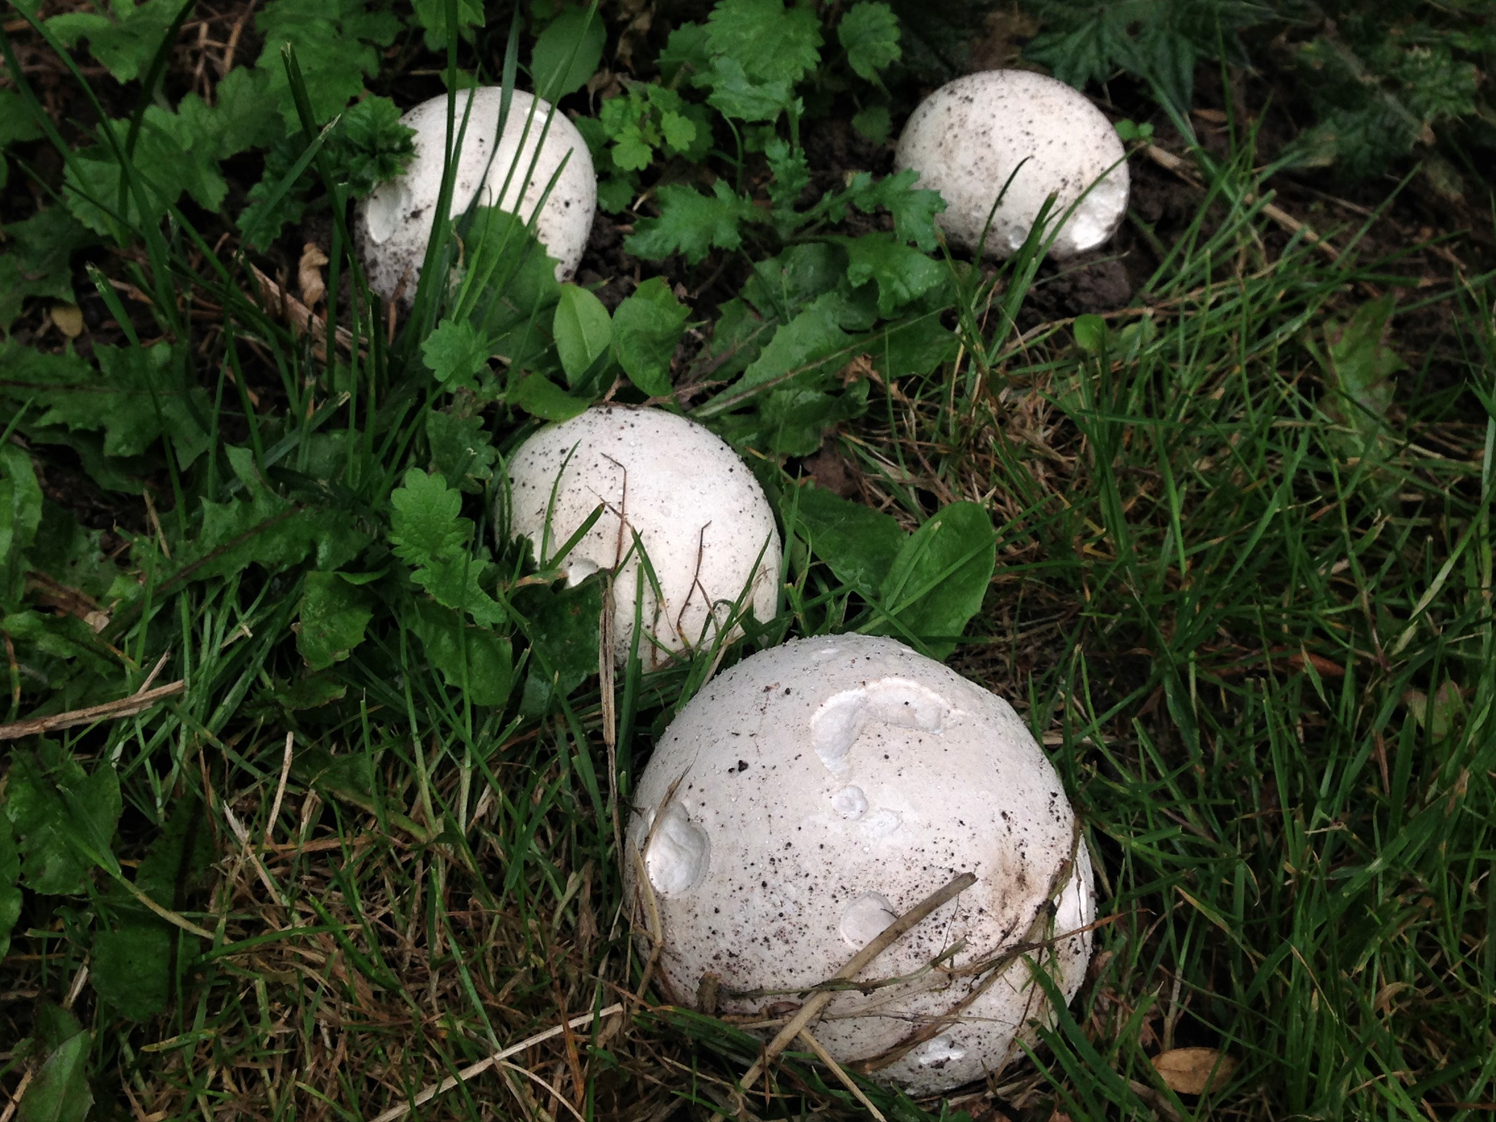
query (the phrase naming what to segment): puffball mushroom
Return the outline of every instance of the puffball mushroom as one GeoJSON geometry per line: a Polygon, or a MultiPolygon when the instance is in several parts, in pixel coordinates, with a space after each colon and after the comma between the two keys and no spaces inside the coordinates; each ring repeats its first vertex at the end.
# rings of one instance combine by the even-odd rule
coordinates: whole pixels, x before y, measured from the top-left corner
{"type": "Polygon", "coordinates": [[[1104,114],[1079,91],[1059,80],[1027,71],[997,69],[963,76],[937,89],[915,109],[898,141],[894,163],[898,170],[913,168],[919,173],[918,186],[939,191],[948,207],[937,219],[951,243],[975,253],[994,203],[1007,184],[1007,191],[992,218],[984,248],[989,257],[1006,258],[1024,243],[1048,195],[1058,195],[1051,213],[1055,222],[1079,199],[1079,205],[1056,235],[1049,252],[1059,259],[1099,246],[1114,234],[1124,214],[1129,192],[1129,175],[1120,138],[1104,114]]]}
{"type": "MultiPolygon", "coordinates": [[[[564,282],[574,274],[589,237],[596,209],[596,176],[586,143],[574,124],[545,101],[522,91],[513,91],[503,134],[497,134],[503,89],[485,86],[456,101],[454,129],[460,127],[465,106],[470,106],[452,194],[451,212],[460,214],[474,201],[513,213],[528,223],[559,168],[560,173],[535,221],[536,236],[556,262],[556,278],[564,282]]],[[[392,299],[405,277],[404,303],[412,303],[439,196],[446,148],[447,96],[442,94],[417,106],[401,117],[401,123],[414,130],[415,156],[403,174],[379,187],[358,205],[356,234],[371,288],[386,300],[392,299]]]]}
{"type": "Polygon", "coordinates": [[[1013,708],[992,693],[890,638],[847,635],[796,640],[751,656],[702,687],[665,731],[637,786],[626,845],[624,880],[643,954],[653,950],[655,916],[662,948],[657,977],[669,1000],[690,1004],[704,980],[716,975],[719,1013],[773,1015],[831,976],[893,921],[965,871],[979,879],[882,952],[856,980],[900,979],[838,994],[810,1030],[834,1059],[917,1094],[941,1092],[999,1069],[1036,1037],[1030,1022],[1053,1023],[1053,1011],[1031,971],[1047,970],[1068,1002],[1082,982],[1091,951],[1092,868],[1074,813],[1054,770],[1013,708]]]}
{"type": "Polygon", "coordinates": [[[646,633],[639,638],[639,657],[647,670],[663,665],[674,653],[712,642],[722,625],[751,609],[761,622],[776,615],[781,569],[781,541],[771,506],[749,468],[727,444],[697,422],[660,409],[608,405],[592,407],[573,419],[542,428],[522,444],[508,463],[510,535],[528,537],[546,564],[600,505],[603,514],[561,562],[572,584],[601,569],[613,570],[615,655],[620,666],[628,659],[637,608],[646,633]],[[641,550],[650,567],[641,577],[641,550]]]}

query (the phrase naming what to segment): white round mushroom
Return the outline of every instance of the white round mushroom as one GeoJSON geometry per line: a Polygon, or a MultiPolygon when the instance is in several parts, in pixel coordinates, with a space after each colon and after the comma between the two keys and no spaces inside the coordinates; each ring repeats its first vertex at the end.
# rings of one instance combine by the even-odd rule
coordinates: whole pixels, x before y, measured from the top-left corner
{"type": "MultiPolygon", "coordinates": [[[[556,278],[563,281],[573,276],[590,235],[596,208],[596,176],[586,143],[575,126],[547,102],[523,91],[513,90],[503,135],[497,135],[502,89],[482,86],[456,102],[454,128],[460,127],[465,106],[471,105],[454,183],[450,212],[460,214],[477,198],[479,205],[499,207],[529,222],[549,186],[551,192],[535,221],[536,236],[556,262],[556,278]]],[[[446,144],[448,98],[443,94],[414,107],[400,121],[414,131],[415,157],[402,175],[382,185],[360,203],[357,212],[356,235],[371,288],[383,298],[391,300],[405,278],[404,303],[413,301],[439,198],[446,144]]]]}
{"type": "Polygon", "coordinates": [[[1079,205],[1059,229],[1049,252],[1060,259],[1101,245],[1115,233],[1125,212],[1130,181],[1121,141],[1107,117],[1081,93],[1062,81],[1028,71],[1000,70],[969,74],[940,87],[916,108],[897,142],[895,168],[917,170],[919,186],[939,191],[948,206],[937,219],[953,244],[974,253],[981,244],[989,257],[1006,258],[1023,246],[1049,194],[1056,194],[1052,223],[1080,199],[1079,205]],[[981,239],[991,211],[1005,185],[1008,189],[992,218],[985,243],[981,239]]]}
{"type": "Polygon", "coordinates": [[[781,541],[772,509],[752,471],[729,446],[706,428],[682,416],[652,408],[606,405],[593,407],[573,419],[542,428],[522,444],[508,463],[509,534],[529,538],[542,564],[551,564],[560,549],[600,505],[603,514],[561,562],[572,584],[601,569],[613,570],[615,660],[622,665],[629,656],[641,584],[639,657],[647,670],[662,666],[674,653],[712,643],[723,625],[751,611],[760,622],[776,615],[781,568],[781,541]]]}
{"type": "Polygon", "coordinates": [[[857,979],[882,984],[837,995],[810,1030],[836,1060],[921,1095],[947,1090],[1002,1068],[1054,1013],[1032,972],[1046,970],[1069,1001],[1081,984],[1091,952],[1092,868],[1075,816],[1054,769],[1011,706],[990,692],[891,639],[848,635],[798,640],[752,655],[702,688],[665,731],[638,784],[626,844],[624,880],[642,951],[652,948],[651,917],[657,916],[663,948],[657,976],[669,1000],[691,1004],[705,977],[715,975],[721,1013],[772,1015],[830,976],[894,920],[965,871],[979,879],[888,948],[857,979]]]}

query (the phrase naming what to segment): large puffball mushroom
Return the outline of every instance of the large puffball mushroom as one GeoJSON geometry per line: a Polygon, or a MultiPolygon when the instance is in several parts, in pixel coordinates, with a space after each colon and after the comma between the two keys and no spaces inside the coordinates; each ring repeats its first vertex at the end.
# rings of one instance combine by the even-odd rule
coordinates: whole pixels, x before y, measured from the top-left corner
{"type": "Polygon", "coordinates": [[[775,1016],[773,1006],[801,1001],[893,921],[965,871],[979,879],[878,955],[856,980],[902,980],[839,993],[810,1030],[834,1059],[917,1094],[941,1092],[996,1071],[1036,1038],[1030,1022],[1053,1023],[1053,1011],[1031,971],[1046,969],[1068,1001],[1078,991],[1090,957],[1094,911],[1091,861],[1056,773],[1013,708],[995,695],[890,638],[845,635],[797,640],[750,656],[703,687],[665,731],[636,787],[623,876],[643,953],[653,948],[655,922],[662,945],[658,976],[669,1000],[690,1004],[709,975],[716,975],[719,1013],[775,1016]]]}
{"type": "MultiPolygon", "coordinates": [[[[590,235],[596,208],[596,177],[586,142],[572,122],[545,101],[523,91],[513,90],[503,133],[499,135],[498,124],[503,92],[500,87],[481,87],[456,101],[454,129],[460,126],[465,108],[469,112],[453,188],[451,213],[460,214],[473,202],[509,211],[528,223],[549,186],[550,194],[535,220],[536,236],[556,263],[556,278],[564,282],[574,274],[590,235]]],[[[414,131],[415,156],[403,174],[379,187],[358,206],[355,234],[371,288],[386,300],[392,299],[405,278],[404,303],[412,303],[440,192],[446,144],[448,98],[444,94],[414,107],[400,121],[414,131]]]]}
{"type": "Polygon", "coordinates": [[[639,637],[639,656],[646,670],[660,667],[677,652],[712,642],[722,624],[751,610],[760,622],[775,616],[781,571],[781,541],[771,506],[749,468],[729,446],[703,426],[684,417],[651,407],[595,406],[566,422],[545,426],[524,442],[508,463],[509,533],[527,537],[547,565],[600,505],[603,514],[561,562],[572,584],[601,569],[613,569],[615,660],[622,666],[630,651],[641,582],[639,617],[647,633],[639,637]],[[641,552],[649,563],[641,578],[641,552]]]}
{"type": "Polygon", "coordinates": [[[948,207],[937,219],[952,243],[972,253],[977,250],[994,203],[1007,184],[1007,191],[993,215],[983,250],[990,256],[1004,259],[1021,248],[1050,193],[1057,194],[1051,221],[1056,222],[1073,203],[1081,202],[1056,235],[1049,252],[1060,259],[1101,245],[1115,233],[1123,217],[1129,193],[1129,175],[1120,138],[1106,116],[1079,91],[1059,80],[1027,71],[996,70],[965,75],[937,89],[915,109],[898,141],[894,165],[898,170],[913,169],[919,173],[918,186],[939,191],[948,207]]]}

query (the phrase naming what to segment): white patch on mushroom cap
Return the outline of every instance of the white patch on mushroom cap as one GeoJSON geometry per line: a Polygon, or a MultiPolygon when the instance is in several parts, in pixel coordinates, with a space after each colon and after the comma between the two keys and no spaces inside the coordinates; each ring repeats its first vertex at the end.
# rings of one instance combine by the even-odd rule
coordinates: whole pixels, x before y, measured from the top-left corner
{"type": "MultiPolygon", "coordinates": [[[[503,136],[497,137],[502,89],[483,86],[456,100],[454,130],[460,128],[465,106],[471,105],[454,181],[451,214],[462,214],[476,197],[479,205],[496,206],[529,222],[558,169],[563,168],[535,223],[537,237],[557,264],[556,279],[567,280],[574,274],[591,232],[596,206],[596,176],[586,144],[573,123],[543,100],[522,91],[513,91],[503,136]]],[[[415,130],[415,156],[402,176],[380,186],[358,205],[356,235],[371,289],[390,300],[409,269],[404,302],[413,301],[438,202],[446,146],[447,100],[445,93],[406,112],[400,122],[415,130]]]]}
{"type": "Polygon", "coordinates": [[[640,577],[640,545],[658,584],[659,595],[645,574],[640,614],[646,632],[639,640],[639,659],[648,670],[662,665],[672,653],[712,641],[724,621],[751,609],[760,622],[776,615],[781,562],[781,542],[773,511],[752,472],[730,447],[702,425],[663,410],[609,405],[592,408],[568,421],[543,427],[518,449],[508,464],[510,536],[527,536],[547,564],[600,504],[604,513],[564,560],[570,583],[600,568],[613,571],[614,637],[617,663],[625,663],[632,639],[640,577]]]}
{"type": "Polygon", "coordinates": [[[1129,175],[1120,138],[1107,118],[1085,95],[1057,79],[1026,71],[998,70],[965,75],[936,90],[917,107],[903,130],[896,149],[895,167],[919,171],[919,187],[937,190],[949,205],[936,219],[954,245],[975,253],[994,203],[1007,184],[1007,190],[993,217],[984,248],[988,256],[1005,259],[1023,245],[1048,194],[1057,193],[1050,222],[1055,223],[1074,202],[1086,195],[1056,236],[1049,252],[1060,259],[1101,245],[1115,233],[1125,212],[1129,190],[1129,175]]]}
{"type": "MultiPolygon", "coordinates": [[[[636,788],[629,844],[641,848],[659,806],[677,806],[711,844],[711,868],[688,892],[673,892],[646,869],[655,893],[664,941],[660,978],[668,998],[689,1000],[706,972],[721,977],[719,1010],[751,1014],[770,999],[733,997],[735,991],[797,992],[824,980],[887,924],[963,871],[979,881],[884,951],[861,978],[907,981],[838,995],[813,1031],[835,1058],[848,1063],[883,1055],[893,1059],[870,1074],[922,1094],[946,1090],[996,1070],[1021,1052],[1014,1041],[1034,1039],[1030,1021],[1053,1022],[1041,988],[1031,984],[1031,963],[1050,971],[1067,998],[1077,992],[1089,960],[1093,911],[1091,865],[1056,773],[1016,713],[1001,698],[889,638],[846,635],[796,641],[753,655],[706,684],[664,732],[636,788]],[[817,748],[826,714],[846,716],[849,695],[864,698],[851,740],[830,768],[817,748]],[[948,972],[989,961],[1035,935],[1060,937],[1053,951],[1003,962],[1000,971],[948,972]]],[[[630,901],[639,897],[638,865],[628,857],[623,873],[630,901]]]]}

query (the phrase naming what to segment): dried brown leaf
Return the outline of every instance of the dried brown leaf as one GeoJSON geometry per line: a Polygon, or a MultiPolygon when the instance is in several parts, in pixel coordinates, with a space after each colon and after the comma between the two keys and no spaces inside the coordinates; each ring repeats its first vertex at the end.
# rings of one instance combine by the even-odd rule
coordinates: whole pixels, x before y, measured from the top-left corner
{"type": "Polygon", "coordinates": [[[1215,1049],[1200,1047],[1173,1048],[1161,1054],[1152,1061],[1159,1074],[1171,1090],[1178,1094],[1199,1095],[1222,1089],[1238,1065],[1235,1059],[1215,1049]]]}
{"type": "Polygon", "coordinates": [[[329,258],[315,243],[309,242],[304,245],[298,266],[298,284],[303,302],[309,307],[314,307],[325,297],[326,289],[320,269],[329,263],[329,258]]]}

